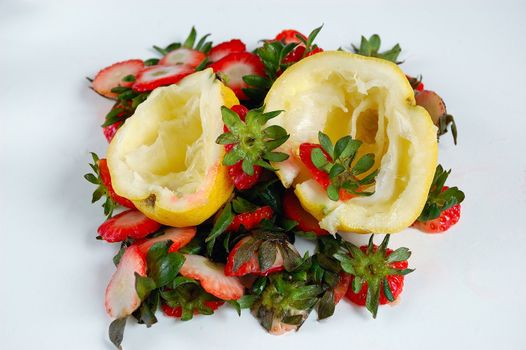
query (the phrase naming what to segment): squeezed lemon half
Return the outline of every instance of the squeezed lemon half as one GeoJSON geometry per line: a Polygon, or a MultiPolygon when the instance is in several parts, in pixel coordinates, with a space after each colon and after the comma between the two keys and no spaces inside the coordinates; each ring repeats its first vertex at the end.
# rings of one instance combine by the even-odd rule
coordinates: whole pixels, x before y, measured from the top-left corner
{"type": "Polygon", "coordinates": [[[133,201],[137,208],[147,216],[163,224],[178,227],[198,225],[210,217],[226,202],[233,190],[226,168],[221,164],[224,153],[224,147],[215,143],[216,138],[222,133],[223,125],[220,109],[223,105],[229,107],[239,102],[233,92],[216,79],[211,68],[188,76],[175,85],[155,89],[145,102],[139,105],[134,115],[126,120],[113,139],[108,149],[107,158],[113,186],[117,194],[133,201]]]}
{"type": "Polygon", "coordinates": [[[437,146],[436,129],[425,109],[415,105],[414,93],[403,72],[393,63],[380,59],[365,57],[339,51],[329,51],[313,55],[291,66],[274,83],[265,100],[266,111],[285,110],[279,116],[271,120],[271,124],[276,124],[285,128],[292,136],[278,150],[292,155],[287,161],[272,165],[279,169],[277,174],[285,187],[293,186],[302,206],[320,221],[320,226],[330,232],[343,231],[366,233],[395,233],[411,225],[419,215],[425,203],[437,163],[437,146]],[[376,192],[370,197],[356,197],[346,201],[331,201],[321,186],[309,176],[297,154],[300,143],[316,142],[319,129],[328,135],[334,143],[341,136],[349,135],[364,142],[356,159],[366,153],[375,153],[375,164],[370,172],[380,169],[375,184],[371,189],[376,192]]]}

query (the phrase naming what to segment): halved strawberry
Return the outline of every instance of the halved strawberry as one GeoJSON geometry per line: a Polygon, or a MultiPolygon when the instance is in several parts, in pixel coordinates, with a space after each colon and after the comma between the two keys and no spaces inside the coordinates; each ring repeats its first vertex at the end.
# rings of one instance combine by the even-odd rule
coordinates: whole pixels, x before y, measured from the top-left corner
{"type": "Polygon", "coordinates": [[[313,179],[319,183],[325,189],[329,186],[330,182],[329,174],[317,168],[312,161],[311,156],[313,149],[317,148],[321,149],[328,161],[332,161],[331,157],[327,154],[319,144],[307,143],[302,143],[299,148],[299,156],[301,160],[307,168],[312,175],[313,179]]]}
{"type": "Polygon", "coordinates": [[[316,46],[312,48],[305,54],[305,50],[306,50],[305,46],[301,45],[299,45],[291,52],[285,57],[283,61],[286,63],[294,63],[300,61],[302,58],[311,56],[317,53],[322,52],[324,50],[316,46]]]}
{"type": "Polygon", "coordinates": [[[146,263],[144,255],[141,254],[137,246],[129,246],[122,256],[116,271],[113,275],[106,289],[105,296],[105,309],[109,316],[113,318],[121,318],[129,315],[138,308],[141,302],[135,288],[135,273],[145,277],[146,273],[146,263]]]}
{"type": "Polygon", "coordinates": [[[235,258],[237,253],[241,246],[245,244],[250,238],[249,237],[245,237],[238,242],[230,252],[225,267],[225,275],[230,276],[244,276],[250,274],[265,276],[269,275],[271,273],[278,272],[284,270],[284,263],[283,258],[279,250],[277,250],[275,259],[273,265],[267,269],[261,271],[257,253],[255,250],[252,255],[248,261],[240,265],[237,270],[234,269],[235,263],[235,258]]]}
{"type": "Polygon", "coordinates": [[[99,71],[92,83],[92,88],[98,93],[109,98],[115,99],[118,95],[110,90],[118,86],[129,87],[134,83],[132,82],[126,82],[121,80],[128,75],[137,75],[144,67],[143,61],[138,59],[134,59],[116,63],[99,71]]]}
{"type": "Polygon", "coordinates": [[[224,272],[224,265],[215,263],[202,256],[196,255],[185,255],[186,260],[179,272],[185,277],[192,278],[198,280],[205,291],[223,300],[236,300],[242,297],[245,289],[237,277],[226,276],[224,272]]]}
{"type": "Polygon", "coordinates": [[[215,45],[210,51],[208,55],[209,62],[215,62],[232,53],[237,52],[242,52],[246,51],[246,46],[241,40],[237,39],[232,39],[232,40],[215,45]]]}
{"type": "Polygon", "coordinates": [[[144,238],[146,236],[158,230],[162,225],[147,217],[139,211],[131,209],[123,212],[106,220],[98,229],[99,234],[106,242],[118,242],[123,241],[128,237],[136,239],[144,238]]]}
{"type": "Polygon", "coordinates": [[[151,246],[156,243],[168,240],[170,240],[173,242],[168,251],[169,252],[175,252],[185,246],[195,237],[196,233],[196,228],[192,227],[178,228],[173,227],[165,230],[163,234],[154,238],[149,239],[140,244],[139,247],[140,251],[144,254],[146,254],[151,246]]]}
{"type": "MultiPolygon", "coordinates": [[[[162,308],[164,314],[169,317],[174,317],[179,318],[183,315],[182,314],[183,311],[181,306],[174,307],[170,307],[170,306],[166,304],[162,304],[161,308],[162,308]]],[[[223,305],[224,305],[224,301],[204,301],[203,304],[208,307],[214,311],[216,310],[223,305]]],[[[199,310],[194,310],[194,314],[197,315],[199,314],[199,310]]]]}
{"type": "Polygon", "coordinates": [[[114,123],[105,127],[103,127],[103,133],[109,144],[111,142],[113,138],[117,131],[123,123],[124,122],[120,121],[116,123],[114,123]]]}
{"type": "Polygon", "coordinates": [[[184,47],[179,48],[174,50],[165,55],[159,62],[159,65],[178,65],[182,64],[187,65],[194,68],[198,66],[206,57],[204,53],[200,51],[184,47]]]}
{"type": "Polygon", "coordinates": [[[111,178],[109,170],[107,163],[107,160],[103,158],[98,161],[99,172],[101,181],[106,188],[108,194],[111,198],[113,200],[117,203],[123,206],[131,209],[135,209],[135,205],[129,200],[116,194],[112,186],[111,178]]]}
{"type": "Polygon", "coordinates": [[[309,213],[303,209],[299,201],[292,190],[287,190],[283,198],[283,208],[285,215],[290,219],[298,222],[298,228],[305,232],[313,232],[317,235],[327,235],[330,233],[319,226],[319,221],[309,213]]]}
{"type": "Polygon", "coordinates": [[[233,90],[237,97],[241,100],[245,100],[248,98],[243,91],[243,89],[248,87],[247,83],[242,79],[245,75],[256,75],[263,76],[265,75],[264,66],[258,56],[248,52],[236,52],[228,55],[210,65],[214,72],[219,74],[224,83],[233,90]]]}
{"type": "Polygon", "coordinates": [[[334,289],[334,298],[335,304],[338,304],[345,295],[349,287],[350,283],[352,279],[351,275],[346,273],[342,271],[339,275],[339,281],[335,288],[334,289]]]}
{"type": "Polygon", "coordinates": [[[298,31],[291,29],[286,29],[277,34],[274,40],[284,42],[285,44],[294,43],[302,43],[302,41],[297,37],[299,36],[306,40],[308,39],[303,34],[298,31]]]}
{"type": "MultiPolygon", "coordinates": [[[[254,171],[254,175],[249,175],[244,172],[242,168],[242,161],[240,161],[232,166],[228,166],[228,172],[231,179],[236,189],[241,190],[245,190],[250,188],[254,186],[259,180],[261,176],[262,172],[262,167],[257,165],[253,165],[254,171]]],[[[249,110],[245,106],[241,105],[235,105],[229,108],[238,115],[242,121],[245,121],[245,117],[249,110]]],[[[225,147],[226,152],[230,152],[234,146],[234,144],[227,144],[223,147],[225,147]]],[[[229,132],[228,126],[224,125],[223,132],[229,132]]]]}
{"type": "Polygon", "coordinates": [[[439,217],[435,219],[427,221],[415,221],[412,226],[418,229],[427,233],[442,233],[448,230],[452,226],[456,224],[459,221],[461,213],[461,204],[456,204],[450,208],[445,210],[441,212],[439,217]]]}
{"type": "Polygon", "coordinates": [[[170,85],[176,83],[186,76],[194,72],[195,68],[188,65],[155,65],[144,69],[137,74],[136,79],[132,86],[132,89],[139,92],[143,92],[150,91],[160,86],[170,85]]]}
{"type": "Polygon", "coordinates": [[[251,212],[247,212],[235,215],[231,223],[225,231],[238,231],[242,225],[246,230],[250,230],[254,228],[264,219],[271,219],[273,214],[273,209],[269,206],[262,206],[251,212]]]}

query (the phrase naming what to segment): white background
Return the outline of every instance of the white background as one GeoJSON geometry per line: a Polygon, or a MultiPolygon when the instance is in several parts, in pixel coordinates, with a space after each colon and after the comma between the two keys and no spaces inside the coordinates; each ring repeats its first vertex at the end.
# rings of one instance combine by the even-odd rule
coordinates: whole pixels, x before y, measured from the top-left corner
{"type": "Polygon", "coordinates": [[[446,168],[454,168],[450,181],[467,192],[460,223],[445,235],[429,236],[410,229],[392,238],[393,246],[406,245],[414,251],[410,264],[418,270],[406,278],[406,288],[397,306],[381,308],[376,321],[363,310],[343,301],[332,319],[318,323],[311,316],[299,333],[278,337],[269,336],[247,312],[240,320],[231,308],[224,308],[213,317],[201,317],[186,323],[160,317],[160,322],[150,329],[130,323],[125,334],[124,349],[293,349],[345,348],[352,349],[457,349],[467,347],[482,349],[525,349],[526,275],[525,271],[526,151],[525,83],[526,79],[526,2],[394,1],[267,1],[256,4],[249,1],[144,1],[0,1],[0,9],[0,329],[1,349],[112,349],[105,334],[109,320],[103,309],[104,288],[114,269],[111,260],[116,248],[95,239],[96,229],[103,219],[101,207],[89,204],[93,188],[81,176],[88,171],[89,150],[104,155],[106,142],[99,127],[110,104],[90,90],[84,76],[94,76],[100,68],[122,59],[152,57],[151,44],[163,45],[183,39],[193,24],[201,33],[212,32],[215,43],[238,36],[253,48],[257,39],[272,37],[283,28],[295,28],[306,32],[324,22],[318,41],[325,50],[358,42],[361,34],[379,33],[387,46],[399,42],[403,48],[404,70],[410,74],[423,74],[426,87],[439,92],[458,121],[459,145],[454,147],[448,134],[440,144],[440,159],[446,168]]]}

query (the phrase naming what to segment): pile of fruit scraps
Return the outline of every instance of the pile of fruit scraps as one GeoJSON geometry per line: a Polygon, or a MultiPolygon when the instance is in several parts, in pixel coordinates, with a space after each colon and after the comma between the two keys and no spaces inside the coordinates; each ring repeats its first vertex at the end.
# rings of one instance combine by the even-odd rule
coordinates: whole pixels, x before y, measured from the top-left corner
{"type": "MultiPolygon", "coordinates": [[[[223,131],[214,142],[225,148],[222,164],[226,169],[234,191],[214,214],[195,226],[171,227],[145,215],[136,208],[136,202],[115,192],[107,160],[93,154],[92,171],[84,177],[97,187],[92,198],[92,203],[104,199],[103,207],[107,220],[99,226],[97,239],[121,245],[113,260],[117,268],[106,290],[105,305],[108,314],[113,320],[109,329],[110,340],[120,348],[126,321],[131,317],[148,327],[156,323],[159,309],[167,316],[187,322],[197,315],[211,315],[220,307],[227,304],[238,312],[248,309],[272,335],[299,329],[312,311],[316,311],[318,320],[333,316],[336,305],[344,299],[364,307],[376,318],[379,306],[394,302],[403,290],[404,277],[413,270],[408,268],[409,250],[404,247],[393,250],[388,248],[389,234],[377,246],[371,233],[368,245],[358,246],[321,227],[319,219],[306,210],[292,189],[285,188],[276,176],[276,169],[292,155],[278,150],[289,138],[289,131],[278,125],[267,126],[282,111],[266,111],[263,105],[269,91],[284,72],[305,59],[324,51],[315,41],[321,26],[306,36],[295,30],[284,30],[272,39],[260,41],[260,46],[250,52],[242,40],[234,39],[214,45],[206,34],[199,40],[193,28],[184,42],[153,48],[163,57],[144,60],[134,59],[114,64],[101,70],[91,81],[91,88],[99,94],[115,101],[102,126],[106,138],[110,143],[118,130],[156,88],[177,84],[187,76],[211,68],[217,79],[234,93],[240,103],[221,107],[223,131]],[[313,251],[301,256],[293,245],[297,239],[310,240],[315,245],[313,251]]],[[[306,170],[306,174],[319,185],[330,200],[343,203],[373,195],[379,169],[375,167],[375,153],[360,152],[364,141],[347,135],[336,140],[319,130],[317,141],[300,144],[295,156],[306,170]]],[[[425,204],[411,227],[429,233],[442,233],[457,223],[464,194],[457,188],[444,185],[449,174],[439,164],[434,171],[425,204]]],[[[455,122],[437,93],[425,89],[421,78],[406,77],[417,105],[425,107],[439,137],[451,130],[456,145],[457,133],[455,122]]],[[[368,38],[362,37],[360,44],[351,48],[355,54],[399,64],[400,45],[381,52],[378,34],[368,38]]]]}

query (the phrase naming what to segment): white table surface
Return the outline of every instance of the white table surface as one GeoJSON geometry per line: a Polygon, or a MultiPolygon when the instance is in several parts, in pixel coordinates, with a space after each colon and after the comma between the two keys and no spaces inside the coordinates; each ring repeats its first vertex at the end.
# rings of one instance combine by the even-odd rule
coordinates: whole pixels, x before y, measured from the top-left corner
{"type": "Polygon", "coordinates": [[[393,245],[406,245],[414,251],[410,264],[418,270],[406,278],[406,288],[397,306],[380,308],[378,320],[372,320],[364,310],[345,302],[338,306],[335,317],[319,324],[311,316],[299,333],[278,337],[267,335],[248,312],[240,320],[232,309],[224,307],[213,317],[201,317],[186,323],[160,317],[160,322],[150,329],[129,322],[125,335],[124,349],[412,349],[525,349],[526,275],[525,243],[526,189],[526,86],[526,1],[465,2],[455,1],[359,1],[268,1],[255,4],[249,1],[119,1],[25,1],[1,0],[0,5],[0,290],[0,349],[112,349],[106,335],[108,320],[103,307],[104,288],[114,269],[111,261],[115,248],[94,239],[103,216],[99,205],[90,205],[92,187],[81,176],[88,171],[89,151],[105,154],[106,143],[99,127],[110,104],[89,90],[85,76],[93,76],[100,68],[123,59],[153,57],[151,45],[181,40],[193,24],[201,33],[212,32],[215,42],[239,36],[253,47],[256,39],[270,37],[283,28],[293,27],[306,32],[324,22],[318,41],[326,50],[358,42],[361,34],[379,33],[386,44],[401,43],[404,70],[411,75],[422,73],[427,88],[440,92],[459,126],[459,145],[454,147],[448,134],[440,144],[440,159],[445,168],[454,168],[450,180],[467,192],[460,223],[445,235],[429,236],[410,229],[392,238],[393,245]]]}

